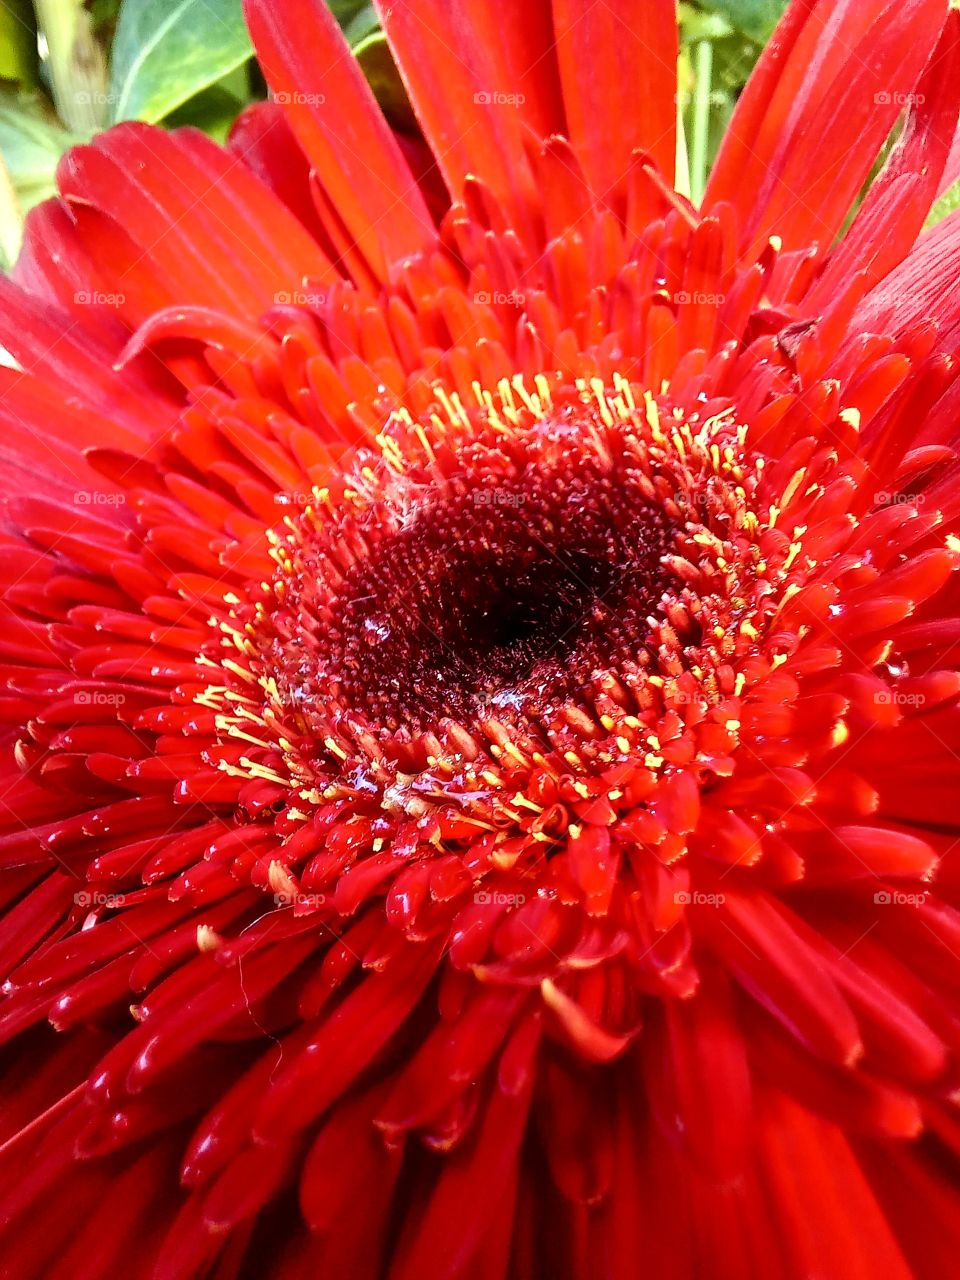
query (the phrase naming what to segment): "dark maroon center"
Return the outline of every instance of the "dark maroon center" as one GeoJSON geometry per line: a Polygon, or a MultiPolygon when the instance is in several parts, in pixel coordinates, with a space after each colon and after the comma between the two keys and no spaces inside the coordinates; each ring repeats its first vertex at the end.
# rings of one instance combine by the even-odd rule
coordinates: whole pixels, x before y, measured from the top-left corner
{"type": "Polygon", "coordinates": [[[339,705],[361,711],[388,729],[404,724],[421,727],[446,715],[461,719],[544,703],[569,694],[613,662],[638,660],[646,631],[646,621],[668,582],[660,561],[670,536],[666,517],[640,497],[628,474],[586,465],[573,474],[567,468],[457,486],[461,491],[426,498],[379,538],[372,526],[364,531],[370,552],[354,559],[338,587],[326,626],[311,630],[311,656],[298,669],[309,687],[298,694],[323,699],[324,690],[335,691],[339,705]]]}

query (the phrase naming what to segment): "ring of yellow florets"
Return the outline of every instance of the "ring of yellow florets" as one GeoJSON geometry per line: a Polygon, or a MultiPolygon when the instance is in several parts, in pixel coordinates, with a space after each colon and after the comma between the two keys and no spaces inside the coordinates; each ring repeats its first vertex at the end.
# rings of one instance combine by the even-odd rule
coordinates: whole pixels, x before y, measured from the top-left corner
{"type": "MultiPolygon", "coordinates": [[[[588,826],[627,831],[637,840],[653,842],[666,863],[682,855],[690,820],[672,825],[662,800],[678,777],[699,791],[732,772],[743,700],[784,662],[769,623],[807,570],[800,545],[777,529],[777,508],[760,502],[764,459],[748,457],[746,428],[727,411],[701,421],[615,378],[609,388],[597,380],[566,386],[539,376],[531,389],[518,379],[491,392],[477,386],[472,408],[438,389],[437,412],[424,422],[397,411],[372,449],[269,535],[277,572],[242,601],[233,595],[215,622],[222,639],[202,659],[220,667],[219,679],[202,694],[203,705],[216,710],[218,738],[208,754],[225,773],[283,788],[274,822],[296,851],[306,829],[334,827],[343,843],[311,863],[308,888],[334,887],[350,868],[394,855],[400,841],[402,857],[469,858],[470,874],[535,875],[588,826]],[[515,524],[519,498],[537,460],[568,480],[616,475],[620,500],[646,514],[635,527],[656,541],[656,563],[637,561],[654,586],[604,662],[596,645],[573,684],[517,696],[514,686],[440,707],[434,699],[421,719],[371,710],[354,666],[352,684],[324,667],[323,636],[334,630],[357,565],[395,545],[441,500],[472,498],[483,531],[490,512],[515,524]]],[[[294,853],[267,877],[286,886],[305,868],[294,853]]],[[[381,615],[369,612],[361,619],[376,641],[381,615]]],[[[370,664],[376,670],[378,645],[370,645],[370,664]]]]}

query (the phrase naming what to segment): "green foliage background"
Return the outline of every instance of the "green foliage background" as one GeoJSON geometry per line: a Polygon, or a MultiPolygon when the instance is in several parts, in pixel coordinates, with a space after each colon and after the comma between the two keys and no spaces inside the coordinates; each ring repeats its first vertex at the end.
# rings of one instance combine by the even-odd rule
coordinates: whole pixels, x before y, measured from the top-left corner
{"type": "MultiPolygon", "coordinates": [[[[223,140],[242,107],[266,94],[241,16],[241,0],[0,0],[0,265],[9,265],[17,254],[25,212],[53,192],[56,164],[65,150],[122,119],[136,119],[169,126],[190,123],[223,140]]],[[[680,96],[689,162],[689,190],[698,199],[722,134],[742,87],[785,6],[787,0],[680,0],[678,7],[681,33],[680,96]]],[[[372,5],[362,0],[327,0],[375,91],[398,128],[411,118],[372,5]]]]}

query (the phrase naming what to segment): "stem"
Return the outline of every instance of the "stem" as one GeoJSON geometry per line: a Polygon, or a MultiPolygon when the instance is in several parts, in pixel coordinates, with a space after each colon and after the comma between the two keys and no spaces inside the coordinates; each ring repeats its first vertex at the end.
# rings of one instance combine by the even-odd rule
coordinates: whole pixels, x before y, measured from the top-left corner
{"type": "Polygon", "coordinates": [[[101,126],[106,118],[107,91],[107,74],[105,56],[93,36],[90,16],[80,0],[34,0],[39,28],[46,41],[48,67],[54,101],[58,115],[68,130],[87,137],[101,126]]]}
{"type": "Polygon", "coordinates": [[[676,116],[676,173],[674,186],[677,192],[690,199],[690,177],[683,106],[678,93],[676,116]]]}
{"type": "Polygon", "coordinates": [[[693,120],[690,161],[691,179],[691,197],[694,204],[700,206],[706,183],[712,89],[713,47],[711,42],[705,40],[697,42],[694,52],[695,88],[693,103],[693,120]]]}
{"type": "Polygon", "coordinates": [[[9,269],[15,261],[20,247],[23,229],[23,215],[12,179],[2,155],[0,155],[0,269],[9,269]]]}

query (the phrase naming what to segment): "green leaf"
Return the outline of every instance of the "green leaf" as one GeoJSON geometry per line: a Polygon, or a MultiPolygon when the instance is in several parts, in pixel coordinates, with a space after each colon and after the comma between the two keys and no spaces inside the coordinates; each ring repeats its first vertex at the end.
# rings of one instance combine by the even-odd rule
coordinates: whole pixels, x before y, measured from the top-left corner
{"type": "Polygon", "coordinates": [[[682,0],[677,9],[682,43],[721,39],[733,33],[733,27],[718,14],[705,12],[682,0]]]}
{"type": "Polygon", "coordinates": [[[44,64],[44,78],[50,89],[55,107],[65,127],[78,133],[88,134],[104,126],[108,113],[106,53],[94,35],[91,18],[82,0],[34,0],[39,32],[46,49],[44,64]]]}
{"type": "Polygon", "coordinates": [[[18,83],[35,84],[38,61],[36,26],[31,0],[0,0],[0,78],[18,83]]]}
{"type": "Polygon", "coordinates": [[[233,123],[244,105],[235,95],[227,90],[222,83],[209,86],[164,119],[165,128],[174,128],[184,125],[189,125],[200,129],[219,142],[224,142],[233,123]]]}
{"type": "Polygon", "coordinates": [[[0,95],[0,151],[9,181],[0,193],[0,250],[6,263],[11,263],[19,247],[24,216],[35,204],[55,194],[55,170],[63,153],[82,139],[64,130],[41,98],[21,95],[9,90],[0,95]]]}
{"type": "Polygon", "coordinates": [[[379,19],[373,4],[368,0],[327,0],[328,6],[339,24],[347,41],[354,50],[369,37],[379,30],[379,19]]]}
{"type": "Polygon", "coordinates": [[[54,192],[54,173],[60,158],[67,149],[82,140],[64,129],[39,98],[6,93],[0,96],[0,149],[25,210],[54,192]]]}
{"type": "Polygon", "coordinates": [[[960,181],[949,188],[933,205],[927,217],[925,224],[926,229],[934,226],[960,207],[960,181]]]}
{"type": "Polygon", "coordinates": [[[111,91],[111,112],[113,121],[133,118],[155,123],[246,61],[253,53],[242,15],[241,0],[123,0],[112,50],[111,91]]]}
{"type": "Polygon", "coordinates": [[[749,77],[762,50],[760,46],[742,34],[735,32],[730,37],[714,42],[715,63],[714,78],[716,86],[735,96],[739,94],[749,77]]]}
{"type": "Polygon", "coordinates": [[[786,7],[787,0],[702,0],[701,7],[724,18],[734,28],[748,35],[753,39],[762,43],[766,42],[786,7]]]}
{"type": "Polygon", "coordinates": [[[392,56],[385,36],[382,31],[377,31],[355,46],[354,52],[362,71],[387,118],[396,128],[409,130],[415,128],[416,121],[398,70],[392,56]]]}
{"type": "Polygon", "coordinates": [[[112,30],[115,25],[121,5],[119,0],[88,0],[88,6],[94,31],[98,36],[106,30],[112,30]]]}
{"type": "Polygon", "coordinates": [[[382,109],[394,127],[403,130],[416,129],[416,120],[411,106],[385,36],[380,27],[378,14],[370,0],[326,0],[360,65],[362,71],[382,109]]]}
{"type": "Polygon", "coordinates": [[[328,6],[342,29],[346,29],[365,10],[372,11],[373,7],[369,0],[327,0],[328,6]]]}
{"type": "Polygon", "coordinates": [[[354,50],[370,36],[379,31],[379,18],[372,4],[367,3],[359,8],[343,26],[344,35],[354,50]]]}

